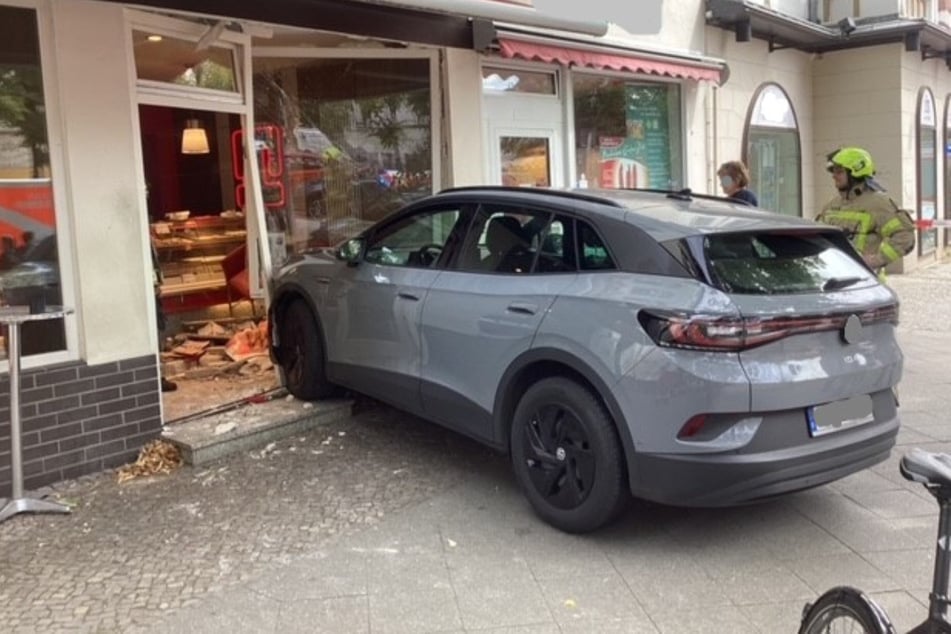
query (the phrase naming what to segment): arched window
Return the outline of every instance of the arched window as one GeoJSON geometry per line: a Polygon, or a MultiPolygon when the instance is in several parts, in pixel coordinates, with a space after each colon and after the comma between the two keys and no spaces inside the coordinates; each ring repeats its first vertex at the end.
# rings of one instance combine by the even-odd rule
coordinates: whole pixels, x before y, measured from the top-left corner
{"type": "MultiPolygon", "coordinates": [[[[919,218],[924,220],[936,218],[937,195],[936,112],[934,98],[929,88],[922,88],[919,92],[917,115],[917,188],[918,192],[917,205],[919,218]]],[[[920,255],[935,252],[937,244],[937,229],[919,232],[918,251],[920,255]]]]}
{"type": "Polygon", "coordinates": [[[793,216],[802,216],[801,173],[801,149],[797,118],[788,96],[780,86],[774,83],[765,83],[756,91],[749,110],[744,132],[744,161],[750,170],[752,191],[757,195],[761,208],[793,216]]]}

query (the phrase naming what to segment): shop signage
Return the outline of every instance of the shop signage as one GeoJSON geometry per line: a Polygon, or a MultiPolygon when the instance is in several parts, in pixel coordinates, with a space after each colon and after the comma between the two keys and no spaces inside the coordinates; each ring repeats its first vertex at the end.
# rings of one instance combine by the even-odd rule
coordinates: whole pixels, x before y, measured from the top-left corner
{"type": "Polygon", "coordinates": [[[670,187],[670,141],[668,111],[668,91],[666,86],[646,86],[630,85],[625,87],[625,113],[626,137],[601,137],[599,141],[601,156],[600,186],[607,188],[645,188],[666,189],[670,187]]]}
{"type": "MultiPolygon", "coordinates": [[[[262,183],[262,191],[265,207],[281,209],[285,204],[285,188],[283,180],[285,167],[284,150],[284,137],[282,128],[275,125],[265,124],[256,126],[254,143],[259,164],[262,183]]],[[[244,169],[243,151],[244,137],[243,130],[237,130],[232,133],[232,162],[236,184],[236,203],[239,208],[246,209],[247,184],[244,169]]]]}

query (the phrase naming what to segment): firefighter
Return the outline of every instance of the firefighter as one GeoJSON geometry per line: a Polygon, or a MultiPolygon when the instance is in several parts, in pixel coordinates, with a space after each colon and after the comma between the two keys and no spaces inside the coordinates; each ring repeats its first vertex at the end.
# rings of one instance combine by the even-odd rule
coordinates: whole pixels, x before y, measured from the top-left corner
{"type": "Polygon", "coordinates": [[[839,194],[826,204],[815,220],[842,228],[870,268],[880,273],[887,265],[912,251],[915,243],[915,232],[913,220],[907,211],[901,209],[885,192],[884,188],[874,179],[875,169],[873,159],[865,149],[854,147],[845,147],[828,154],[828,168],[839,194]]]}

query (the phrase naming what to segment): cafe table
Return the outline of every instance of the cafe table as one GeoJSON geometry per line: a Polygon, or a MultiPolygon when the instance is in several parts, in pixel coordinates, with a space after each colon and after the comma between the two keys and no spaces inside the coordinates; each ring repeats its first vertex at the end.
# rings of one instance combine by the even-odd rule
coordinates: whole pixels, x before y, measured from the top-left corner
{"type": "Polygon", "coordinates": [[[32,313],[29,306],[0,306],[0,324],[7,325],[10,399],[9,397],[11,457],[12,495],[0,510],[0,523],[20,513],[70,513],[70,507],[56,502],[25,496],[23,483],[21,411],[20,400],[20,328],[22,323],[62,318],[72,313],[74,309],[57,306],[46,306],[32,313]]]}

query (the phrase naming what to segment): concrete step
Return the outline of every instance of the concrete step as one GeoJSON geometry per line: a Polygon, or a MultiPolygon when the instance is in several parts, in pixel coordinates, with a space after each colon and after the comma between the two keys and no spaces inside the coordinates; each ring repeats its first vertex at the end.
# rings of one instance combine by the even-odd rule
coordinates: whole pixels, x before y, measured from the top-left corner
{"type": "Polygon", "coordinates": [[[333,399],[310,403],[297,400],[292,397],[285,397],[262,403],[250,403],[222,412],[179,423],[172,423],[165,426],[161,437],[179,447],[186,464],[197,466],[205,464],[227,455],[266,446],[269,442],[303,432],[316,427],[348,418],[352,415],[353,402],[349,399],[333,399]]]}

